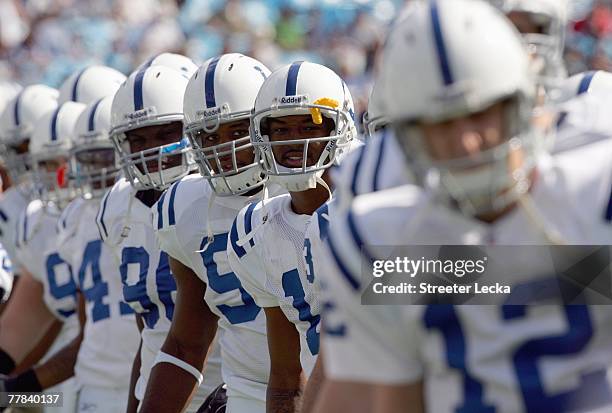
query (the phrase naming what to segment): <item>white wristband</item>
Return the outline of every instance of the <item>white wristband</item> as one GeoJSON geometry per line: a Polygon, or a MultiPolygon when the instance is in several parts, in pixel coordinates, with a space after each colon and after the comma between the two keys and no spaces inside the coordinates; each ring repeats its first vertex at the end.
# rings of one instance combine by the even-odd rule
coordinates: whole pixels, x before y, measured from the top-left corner
{"type": "Polygon", "coordinates": [[[202,383],[204,378],[201,372],[197,369],[184,361],[177,358],[160,350],[153,364],[153,366],[159,363],[169,363],[174,365],[188,372],[194,376],[198,383],[199,387],[202,383]]]}

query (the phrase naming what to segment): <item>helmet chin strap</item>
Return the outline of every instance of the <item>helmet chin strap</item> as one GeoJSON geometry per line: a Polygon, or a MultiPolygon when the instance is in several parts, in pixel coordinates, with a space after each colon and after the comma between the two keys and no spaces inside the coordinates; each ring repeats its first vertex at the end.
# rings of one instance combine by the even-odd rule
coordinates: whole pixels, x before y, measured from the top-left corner
{"type": "Polygon", "coordinates": [[[325,203],[329,202],[332,198],[333,195],[331,189],[322,177],[323,176],[316,176],[315,181],[316,179],[316,183],[320,185],[326,189],[328,193],[328,195],[327,200],[323,203],[325,203]]]}
{"type": "Polygon", "coordinates": [[[551,224],[546,222],[540,211],[536,207],[529,193],[524,193],[518,199],[518,203],[525,212],[528,218],[552,245],[568,245],[567,241],[562,236],[560,232],[551,224]]]}
{"type": "Polygon", "coordinates": [[[213,242],[214,240],[214,235],[210,221],[210,213],[212,209],[216,196],[215,191],[211,191],[211,195],[209,199],[207,207],[206,224],[206,232],[207,242],[200,250],[194,251],[198,253],[204,252],[213,242]]]}
{"type": "Polygon", "coordinates": [[[290,192],[300,192],[316,188],[318,182],[317,178],[321,177],[324,171],[320,169],[320,171],[301,173],[293,175],[269,176],[269,181],[280,185],[290,192]]]}

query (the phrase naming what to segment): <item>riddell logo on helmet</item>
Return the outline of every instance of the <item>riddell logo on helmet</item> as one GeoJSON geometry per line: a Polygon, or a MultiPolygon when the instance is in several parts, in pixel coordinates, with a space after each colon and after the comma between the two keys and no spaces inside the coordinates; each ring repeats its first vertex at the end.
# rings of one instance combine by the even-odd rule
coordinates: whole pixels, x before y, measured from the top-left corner
{"type": "Polygon", "coordinates": [[[124,119],[132,121],[137,121],[143,119],[145,119],[155,114],[155,108],[151,107],[149,107],[141,110],[130,113],[124,115],[124,119]]]}
{"type": "Polygon", "coordinates": [[[282,104],[300,104],[305,102],[309,99],[304,95],[297,95],[295,96],[285,96],[280,98],[279,103],[282,104]]]}
{"type": "Polygon", "coordinates": [[[221,114],[222,112],[222,108],[220,107],[215,107],[210,109],[198,111],[197,115],[201,116],[204,118],[209,118],[217,116],[221,114]]]}

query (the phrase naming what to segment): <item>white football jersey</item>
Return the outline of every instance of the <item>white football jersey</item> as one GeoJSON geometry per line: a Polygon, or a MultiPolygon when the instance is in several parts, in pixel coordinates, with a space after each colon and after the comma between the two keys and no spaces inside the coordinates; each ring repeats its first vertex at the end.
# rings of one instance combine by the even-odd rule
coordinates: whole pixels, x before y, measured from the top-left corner
{"type": "Polygon", "coordinates": [[[13,273],[11,260],[6,251],[0,243],[0,303],[6,302],[8,299],[11,293],[13,285],[13,273]]]}
{"type": "Polygon", "coordinates": [[[80,347],[75,372],[76,383],[78,387],[88,386],[123,389],[128,388],[132,362],[138,348],[140,338],[134,315],[133,309],[123,301],[123,296],[119,264],[114,254],[102,240],[95,224],[99,205],[98,201],[79,198],[70,203],[63,212],[58,224],[59,239],[58,250],[60,257],[72,266],[74,279],[77,289],[81,291],[86,301],[86,323],[84,329],[84,337],[80,347]]]}
{"type": "MultiPolygon", "coordinates": [[[[518,412],[609,411],[612,407],[611,383],[605,372],[612,364],[612,308],[608,306],[555,305],[535,306],[526,310],[525,306],[432,305],[428,306],[362,306],[359,293],[362,267],[371,269],[371,260],[379,258],[368,246],[418,245],[548,245],[540,226],[554,227],[569,245],[612,245],[612,146],[610,141],[583,147],[554,158],[542,157],[538,165],[539,175],[530,195],[542,221],[536,224],[520,206],[490,226],[466,217],[434,203],[420,188],[409,185],[357,197],[347,214],[333,215],[326,245],[316,241],[312,248],[321,260],[314,263],[315,271],[326,285],[325,328],[323,339],[327,374],[334,379],[395,384],[424,381],[427,410],[433,412],[472,411],[518,412]]],[[[522,275],[534,273],[543,260],[537,255],[512,260],[512,269],[522,275]]],[[[529,276],[519,280],[526,285],[537,281],[529,276]]]]}
{"type": "Polygon", "coordinates": [[[319,349],[320,307],[318,292],[315,282],[308,274],[306,267],[304,244],[305,231],[311,216],[296,214],[291,207],[291,197],[287,194],[271,198],[265,202],[265,207],[261,202],[253,203],[240,211],[231,229],[227,249],[231,267],[246,290],[260,307],[280,307],[287,319],[295,325],[300,334],[301,348],[300,359],[304,372],[310,376],[319,349]]]}
{"type": "Polygon", "coordinates": [[[553,153],[563,152],[574,148],[596,142],[605,139],[612,139],[612,119],[606,109],[612,102],[612,98],[606,93],[592,91],[592,92],[581,94],[561,105],[558,109],[559,113],[557,121],[557,127],[552,150],[553,153]]]}
{"type": "Polygon", "coordinates": [[[16,251],[17,257],[27,271],[39,282],[43,285],[43,298],[48,308],[59,320],[63,321],[63,326],[60,333],[47,353],[46,358],[65,346],[77,335],[80,329],[76,313],[77,307],[77,288],[73,279],[71,266],[60,257],[57,248],[58,237],[57,230],[57,225],[60,212],[51,205],[45,208],[40,200],[36,200],[29,203],[26,209],[21,213],[16,231],[16,251]]]}
{"type": "Polygon", "coordinates": [[[23,188],[16,186],[12,186],[4,192],[0,194],[0,242],[6,250],[13,264],[14,273],[18,274],[21,267],[16,254],[16,233],[17,223],[21,214],[26,208],[29,202],[28,198],[23,193],[23,188]]]}
{"type": "Polygon", "coordinates": [[[402,149],[391,131],[387,129],[374,135],[366,141],[364,145],[359,146],[345,157],[340,165],[331,169],[331,175],[334,185],[334,195],[338,208],[348,207],[352,199],[356,196],[402,185],[413,181],[413,176],[406,164],[406,159],[402,149]]]}
{"type": "Polygon", "coordinates": [[[186,266],[192,269],[207,286],[204,299],[213,313],[219,317],[217,335],[221,350],[223,379],[227,386],[228,395],[254,399],[265,402],[269,370],[269,357],[266,333],[266,324],[264,312],[242,286],[239,279],[230,268],[226,251],[230,229],[238,212],[254,198],[247,197],[215,197],[209,208],[209,201],[214,194],[206,180],[199,175],[189,175],[170,187],[154,209],[153,223],[157,230],[156,234],[162,249],[186,266]],[[213,242],[207,245],[208,224],[214,236],[213,242]]]}
{"type": "MultiPolygon", "coordinates": [[[[142,342],[140,375],[135,391],[137,399],[142,400],[154,361],[165,340],[171,325],[176,295],[176,285],[170,270],[167,254],[159,248],[152,222],[152,210],[136,197],[137,192],[126,179],[121,178],[102,199],[97,219],[98,227],[103,240],[115,253],[121,263],[119,268],[123,287],[123,298],[143,319],[145,326],[141,334],[142,342]]],[[[196,410],[210,393],[222,382],[220,375],[205,374],[205,379],[191,403],[189,411],[196,410]]],[[[214,356],[210,362],[215,366],[214,356]]]]}

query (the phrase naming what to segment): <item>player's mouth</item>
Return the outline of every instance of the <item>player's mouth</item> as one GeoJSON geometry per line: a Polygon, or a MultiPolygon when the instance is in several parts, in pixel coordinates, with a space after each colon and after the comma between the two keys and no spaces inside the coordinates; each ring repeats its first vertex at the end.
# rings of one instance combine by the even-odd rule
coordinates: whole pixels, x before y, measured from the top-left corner
{"type": "MultiPolygon", "coordinates": [[[[288,150],[283,153],[281,159],[280,163],[284,166],[292,168],[302,168],[304,162],[303,153],[303,149],[298,150],[288,150]]],[[[311,160],[310,154],[307,155],[308,164],[311,160]]]]}

